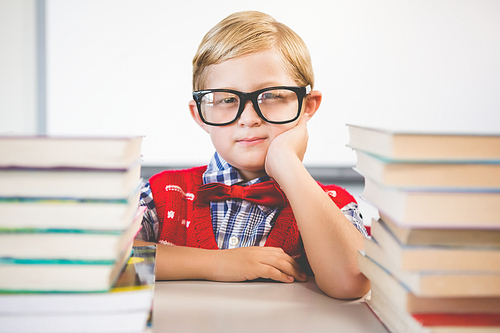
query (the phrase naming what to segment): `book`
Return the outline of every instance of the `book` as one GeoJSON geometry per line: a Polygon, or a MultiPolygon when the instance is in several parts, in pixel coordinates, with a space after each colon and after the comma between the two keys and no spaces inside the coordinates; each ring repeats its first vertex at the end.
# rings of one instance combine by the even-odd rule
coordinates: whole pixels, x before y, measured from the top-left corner
{"type": "Polygon", "coordinates": [[[52,259],[30,259],[0,258],[0,291],[23,292],[103,292],[108,291],[116,280],[125,264],[129,258],[132,250],[133,239],[125,247],[119,258],[112,260],[74,260],[52,259]]]}
{"type": "Polygon", "coordinates": [[[400,265],[401,269],[412,271],[426,270],[455,271],[475,271],[500,272],[500,248],[496,247],[453,246],[430,246],[408,245],[399,243],[382,220],[377,220],[373,219],[371,226],[372,236],[386,253],[390,254],[389,259],[400,265]]]}
{"type": "Polygon", "coordinates": [[[81,333],[98,332],[141,333],[145,332],[147,317],[148,314],[144,311],[125,311],[114,313],[106,313],[70,314],[63,316],[55,314],[39,315],[32,315],[0,316],[0,333],[20,333],[35,332],[40,333],[44,332],[49,333],[61,333],[76,332],[81,333]]]}
{"type": "Polygon", "coordinates": [[[500,330],[500,314],[449,314],[444,313],[440,314],[414,314],[413,316],[423,327],[435,327],[436,329],[443,330],[453,328],[461,329],[465,328],[469,330],[473,329],[477,330],[500,330]]]}
{"type": "Polygon", "coordinates": [[[500,135],[496,134],[446,133],[407,132],[372,128],[347,124],[350,137],[348,146],[354,149],[366,152],[392,160],[411,161],[487,161],[493,161],[495,162],[500,160],[500,135]]]}
{"type": "Polygon", "coordinates": [[[0,168],[71,168],[110,169],[122,169],[127,168],[141,157],[141,151],[142,137],[138,136],[130,137],[88,137],[66,136],[8,136],[2,135],[0,139],[0,168]]]}
{"type": "MultiPolygon", "coordinates": [[[[500,297],[500,273],[497,271],[467,271],[445,270],[405,270],[401,261],[395,261],[392,257],[392,253],[389,253],[372,239],[364,239],[364,248],[368,258],[388,271],[410,290],[413,294],[423,297],[500,297]]],[[[410,265],[414,266],[411,262],[410,265]]]]}
{"type": "Polygon", "coordinates": [[[388,228],[393,236],[397,239],[399,243],[409,245],[423,245],[446,246],[465,246],[488,247],[495,247],[500,248],[500,229],[462,229],[440,228],[412,228],[398,225],[386,215],[379,211],[380,218],[388,228]]]}
{"type": "Polygon", "coordinates": [[[367,299],[366,303],[379,320],[383,323],[390,332],[421,333],[491,333],[500,331],[500,315],[495,313],[467,314],[430,313],[418,314],[410,314],[392,307],[390,303],[384,298],[385,293],[373,293],[371,298],[367,299]]]}
{"type": "Polygon", "coordinates": [[[141,183],[140,172],[141,174],[141,164],[137,160],[134,164],[124,169],[94,169],[62,168],[47,169],[17,168],[0,169],[0,197],[9,198],[49,198],[62,199],[66,198],[73,199],[126,199],[135,191],[140,187],[141,183]]]}
{"type": "Polygon", "coordinates": [[[468,163],[451,161],[434,163],[423,161],[403,162],[396,160],[391,160],[360,151],[356,151],[357,159],[355,170],[365,177],[370,178],[376,182],[388,186],[416,189],[463,189],[469,191],[476,189],[476,191],[500,189],[500,161],[493,163],[468,163]]]}
{"type": "Polygon", "coordinates": [[[136,190],[128,199],[112,200],[80,199],[51,199],[29,198],[0,198],[0,228],[14,229],[18,228],[49,229],[75,229],[121,231],[126,229],[136,213],[140,195],[140,191],[136,190]]]}
{"type": "Polygon", "coordinates": [[[141,206],[137,210],[136,214],[126,230],[97,230],[75,229],[10,229],[0,228],[0,258],[33,259],[87,260],[115,260],[129,243],[135,238],[141,227],[142,218],[145,208],[141,206]]]}
{"type": "Polygon", "coordinates": [[[109,292],[87,293],[0,293],[0,332],[113,332],[143,332],[147,324],[151,324],[151,315],[155,278],[155,254],[156,246],[146,246],[134,247],[132,255],[112,288],[109,292]]]}
{"type": "Polygon", "coordinates": [[[364,238],[364,251],[357,254],[360,271],[370,279],[372,288],[367,304],[391,332],[500,332],[500,134],[408,132],[348,125],[350,136],[349,147],[355,150],[358,159],[355,168],[365,179],[365,187],[361,197],[378,208],[380,219],[371,222],[371,238],[364,238]]]}
{"type": "Polygon", "coordinates": [[[418,191],[389,187],[377,183],[369,178],[365,178],[365,186],[361,197],[371,203],[381,212],[401,226],[417,228],[439,228],[500,229],[500,192],[494,191],[477,192],[467,191],[418,191]],[[473,209],[473,207],[480,207],[480,209],[473,209]]]}
{"type": "Polygon", "coordinates": [[[392,306],[408,313],[500,313],[500,297],[477,297],[473,296],[465,297],[433,297],[419,296],[412,292],[408,286],[401,282],[389,271],[369,257],[364,251],[358,251],[358,262],[360,269],[364,275],[370,279],[372,290],[372,294],[382,293],[392,306]]]}

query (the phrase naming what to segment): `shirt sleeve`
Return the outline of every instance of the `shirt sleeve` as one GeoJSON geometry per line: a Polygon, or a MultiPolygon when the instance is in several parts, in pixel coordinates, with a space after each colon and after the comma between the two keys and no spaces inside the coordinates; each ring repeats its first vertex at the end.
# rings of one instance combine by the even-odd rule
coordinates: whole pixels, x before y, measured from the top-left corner
{"type": "Polygon", "coordinates": [[[367,237],[368,233],[364,225],[362,216],[359,210],[358,204],[353,196],[343,188],[336,185],[321,185],[324,190],[336,204],[344,215],[358,230],[363,236],[367,237]]]}
{"type": "Polygon", "coordinates": [[[357,203],[353,202],[352,202],[342,207],[341,211],[346,217],[358,230],[363,236],[368,237],[368,233],[364,225],[362,216],[359,210],[357,203]]]}
{"type": "Polygon", "coordinates": [[[152,193],[149,182],[148,182],[143,185],[141,190],[140,201],[140,205],[146,207],[146,211],[144,213],[142,223],[142,227],[136,237],[135,239],[150,242],[157,242],[158,238],[158,233],[159,223],[155,206],[152,193]]]}

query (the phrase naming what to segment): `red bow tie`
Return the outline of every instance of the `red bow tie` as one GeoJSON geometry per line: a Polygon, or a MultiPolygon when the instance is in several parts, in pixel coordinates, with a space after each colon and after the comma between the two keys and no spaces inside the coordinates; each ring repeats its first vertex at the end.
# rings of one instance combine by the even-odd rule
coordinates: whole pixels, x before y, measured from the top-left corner
{"type": "Polygon", "coordinates": [[[200,187],[197,193],[197,199],[203,202],[216,202],[231,199],[237,199],[246,200],[255,204],[273,207],[284,207],[286,204],[286,196],[275,181],[268,181],[246,186],[233,185],[231,186],[219,183],[211,183],[200,186],[200,187]]]}

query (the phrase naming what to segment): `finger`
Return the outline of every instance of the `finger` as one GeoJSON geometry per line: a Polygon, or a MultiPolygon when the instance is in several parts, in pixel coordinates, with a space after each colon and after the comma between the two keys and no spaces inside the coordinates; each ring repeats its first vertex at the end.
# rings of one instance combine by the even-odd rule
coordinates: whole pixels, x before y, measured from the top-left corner
{"type": "Polygon", "coordinates": [[[300,124],[307,125],[308,119],[306,116],[304,116],[300,118],[299,123],[300,124]]]}
{"type": "Polygon", "coordinates": [[[288,262],[294,266],[297,270],[302,271],[301,267],[300,266],[297,261],[287,254],[282,248],[272,247],[265,247],[263,248],[268,249],[271,251],[275,251],[276,253],[275,255],[285,258],[288,262]]]}
{"type": "Polygon", "coordinates": [[[285,273],[284,273],[275,267],[267,265],[262,265],[262,268],[260,272],[259,276],[263,278],[270,279],[281,282],[288,283],[294,282],[295,278],[285,273]]]}
{"type": "MultiPolygon", "coordinates": [[[[307,277],[306,275],[298,265],[297,266],[287,260],[280,259],[273,265],[283,273],[294,278],[295,280],[300,281],[304,281],[308,278],[307,277]]],[[[294,263],[296,261],[292,259],[294,263]]]]}
{"type": "Polygon", "coordinates": [[[292,258],[284,252],[278,253],[280,252],[275,252],[274,255],[270,255],[263,258],[261,262],[278,270],[282,273],[288,276],[293,278],[294,280],[303,281],[307,280],[307,275],[303,272],[298,263],[292,258]]]}
{"type": "Polygon", "coordinates": [[[300,117],[298,122],[297,125],[302,124],[306,125],[309,119],[305,113],[303,113],[301,117],[300,117]]]}

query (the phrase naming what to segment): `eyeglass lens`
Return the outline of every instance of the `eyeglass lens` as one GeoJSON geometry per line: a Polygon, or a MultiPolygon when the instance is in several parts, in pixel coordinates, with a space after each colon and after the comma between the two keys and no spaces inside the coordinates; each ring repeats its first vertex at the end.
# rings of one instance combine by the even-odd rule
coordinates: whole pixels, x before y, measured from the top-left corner
{"type": "MultiPolygon", "coordinates": [[[[257,105],[265,120],[276,122],[285,122],[294,119],[298,114],[299,103],[297,95],[294,91],[283,89],[277,89],[273,90],[268,90],[264,91],[257,96],[257,105]]],[[[208,123],[220,124],[232,122],[237,117],[241,101],[239,96],[230,92],[210,92],[203,96],[200,103],[201,111],[203,117],[208,123]]]]}

